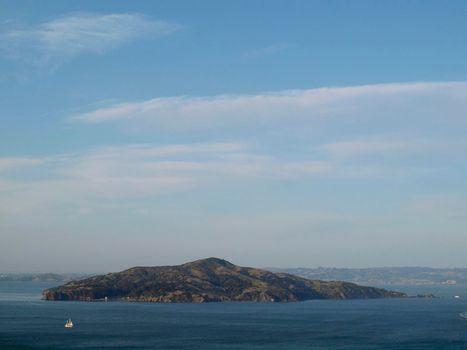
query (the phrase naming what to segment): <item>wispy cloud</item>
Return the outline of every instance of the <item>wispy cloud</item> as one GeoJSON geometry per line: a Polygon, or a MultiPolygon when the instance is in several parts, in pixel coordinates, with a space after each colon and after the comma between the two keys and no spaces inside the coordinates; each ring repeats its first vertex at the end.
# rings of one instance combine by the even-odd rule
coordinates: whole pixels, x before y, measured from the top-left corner
{"type": "Polygon", "coordinates": [[[102,53],[108,50],[118,47],[149,33],[159,35],[167,35],[179,29],[179,25],[163,21],[151,20],[140,14],[109,14],[105,15],[81,14],[56,19],[49,22],[43,23],[31,28],[10,30],[0,35],[0,51],[9,57],[22,60],[40,65],[49,64],[57,64],[76,55],[87,53],[102,53]]]}
{"type": "Polygon", "coordinates": [[[446,82],[444,83],[411,83],[370,85],[349,87],[337,87],[302,90],[292,90],[250,95],[220,95],[199,97],[183,96],[156,98],[139,102],[120,103],[70,116],[69,121],[82,123],[127,122],[133,125],[151,125],[158,128],[173,130],[194,129],[218,129],[224,127],[251,125],[261,126],[284,122],[290,125],[297,123],[303,125],[314,121],[318,118],[324,120],[340,115],[347,116],[352,120],[364,118],[378,119],[391,117],[397,119],[395,115],[388,115],[388,113],[411,113],[416,109],[415,117],[419,117],[424,105],[438,101],[438,107],[451,108],[453,100],[462,104],[467,94],[467,82],[446,82]]]}
{"type": "Polygon", "coordinates": [[[13,170],[21,168],[35,166],[43,163],[43,160],[41,159],[22,157],[2,157],[4,158],[0,158],[0,173],[4,171],[13,170]]]}
{"type": "Polygon", "coordinates": [[[9,158],[0,158],[0,163],[7,167],[25,165],[42,164],[37,178],[18,178],[7,173],[0,175],[0,191],[5,191],[0,202],[0,211],[25,211],[24,207],[45,208],[49,205],[68,203],[71,207],[105,201],[119,201],[123,199],[147,198],[190,190],[196,187],[212,186],[223,181],[236,181],[262,179],[286,181],[323,175],[333,170],[333,166],[324,161],[306,159],[293,161],[255,153],[248,144],[236,143],[211,143],[209,144],[187,144],[165,145],[135,144],[98,148],[87,152],[38,158],[16,158],[14,162],[9,158]]]}

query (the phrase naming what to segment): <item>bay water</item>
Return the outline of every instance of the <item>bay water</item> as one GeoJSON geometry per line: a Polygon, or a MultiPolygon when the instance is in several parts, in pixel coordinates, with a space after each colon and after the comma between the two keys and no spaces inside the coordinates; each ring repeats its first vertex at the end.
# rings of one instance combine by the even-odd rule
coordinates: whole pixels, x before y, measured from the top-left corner
{"type": "Polygon", "coordinates": [[[467,286],[392,286],[391,289],[412,293],[433,293],[440,297],[433,299],[326,300],[291,303],[234,303],[172,304],[111,302],[62,302],[41,300],[41,291],[53,284],[36,282],[0,282],[0,349],[221,349],[467,349],[467,286]],[[72,318],[75,326],[69,330],[63,326],[68,318],[72,318]]]}

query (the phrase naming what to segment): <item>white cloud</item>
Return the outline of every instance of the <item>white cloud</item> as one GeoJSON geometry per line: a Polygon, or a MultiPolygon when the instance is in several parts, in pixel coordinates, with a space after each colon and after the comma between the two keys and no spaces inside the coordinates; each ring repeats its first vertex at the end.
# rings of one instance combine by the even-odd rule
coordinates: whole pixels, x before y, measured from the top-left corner
{"type": "Polygon", "coordinates": [[[388,113],[393,113],[394,120],[401,118],[396,114],[406,115],[412,113],[415,119],[434,101],[439,101],[437,107],[448,111],[453,101],[462,104],[467,94],[467,82],[441,82],[439,83],[403,83],[342,87],[321,88],[304,90],[292,90],[250,95],[220,95],[199,97],[187,96],[161,97],[139,102],[120,103],[70,116],[68,119],[73,122],[96,123],[123,121],[136,125],[151,125],[160,129],[177,130],[202,129],[216,129],[228,127],[250,125],[261,126],[281,123],[306,125],[318,119],[324,121],[337,115],[344,115],[350,120],[362,118],[389,118],[388,113]]]}
{"type": "Polygon", "coordinates": [[[139,14],[110,14],[104,15],[82,14],[59,18],[28,29],[16,29],[1,34],[0,51],[12,58],[24,60],[38,64],[56,64],[68,58],[84,53],[102,53],[110,49],[115,48],[149,33],[160,35],[166,35],[180,28],[177,24],[150,20],[139,14]]]}

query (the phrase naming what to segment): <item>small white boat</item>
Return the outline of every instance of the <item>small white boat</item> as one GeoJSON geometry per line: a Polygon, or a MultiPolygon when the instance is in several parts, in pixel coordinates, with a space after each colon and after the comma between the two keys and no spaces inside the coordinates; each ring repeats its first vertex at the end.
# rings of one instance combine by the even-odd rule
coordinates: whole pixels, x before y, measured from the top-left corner
{"type": "Polygon", "coordinates": [[[71,317],[65,324],[65,328],[71,328],[73,327],[73,323],[71,319],[71,317]]]}

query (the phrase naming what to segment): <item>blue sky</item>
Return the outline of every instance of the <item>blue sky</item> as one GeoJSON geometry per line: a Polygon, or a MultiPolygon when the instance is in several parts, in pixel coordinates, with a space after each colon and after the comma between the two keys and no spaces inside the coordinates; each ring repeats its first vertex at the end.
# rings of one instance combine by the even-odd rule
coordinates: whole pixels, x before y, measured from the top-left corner
{"type": "Polygon", "coordinates": [[[41,1],[0,1],[0,267],[6,271],[113,271],[136,265],[175,264],[202,257],[219,256],[239,264],[259,266],[380,266],[397,265],[466,266],[463,247],[467,245],[466,127],[467,87],[466,2],[460,1],[247,1],[41,1]]]}

